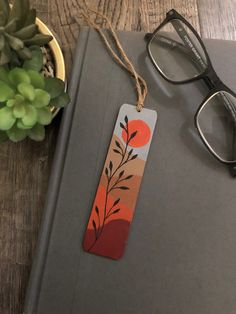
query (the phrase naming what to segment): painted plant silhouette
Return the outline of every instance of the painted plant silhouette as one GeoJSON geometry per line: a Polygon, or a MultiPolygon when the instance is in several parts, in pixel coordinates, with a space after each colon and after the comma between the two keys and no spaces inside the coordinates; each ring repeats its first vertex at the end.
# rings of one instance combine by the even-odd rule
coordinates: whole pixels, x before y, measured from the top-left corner
{"type": "Polygon", "coordinates": [[[130,141],[136,137],[138,130],[132,132],[132,134],[129,130],[129,120],[127,116],[124,117],[124,123],[120,122],[120,127],[125,134],[125,146],[122,148],[121,144],[116,140],[115,142],[115,146],[112,151],[120,156],[120,160],[117,166],[115,168],[112,160],[108,161],[104,171],[106,179],[106,185],[105,200],[103,208],[99,208],[96,204],[94,208],[96,215],[92,222],[95,239],[88,249],[89,252],[95,245],[101,236],[103,232],[105,224],[110,217],[115,215],[120,212],[121,209],[119,205],[121,199],[119,198],[116,199],[111,206],[108,206],[108,198],[110,193],[115,190],[129,190],[128,181],[134,176],[126,173],[125,166],[130,162],[134,160],[138,157],[138,153],[133,155],[133,149],[128,149],[130,141]]]}

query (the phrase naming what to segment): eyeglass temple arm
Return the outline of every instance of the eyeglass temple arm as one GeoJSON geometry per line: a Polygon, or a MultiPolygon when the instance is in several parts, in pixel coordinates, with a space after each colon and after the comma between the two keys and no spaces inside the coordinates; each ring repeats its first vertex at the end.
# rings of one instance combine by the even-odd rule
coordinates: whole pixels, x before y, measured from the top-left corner
{"type": "Polygon", "coordinates": [[[193,41],[188,33],[183,26],[181,22],[177,19],[172,19],[171,22],[176,31],[180,37],[182,39],[185,46],[187,48],[189,52],[196,60],[201,67],[201,70],[205,70],[207,66],[206,62],[204,61],[200,52],[198,48],[193,41]]]}
{"type": "MultiPolygon", "coordinates": [[[[189,54],[191,54],[193,60],[195,60],[194,64],[197,64],[198,68],[199,69],[201,73],[203,73],[207,67],[207,63],[203,59],[199,50],[194,43],[188,33],[184,28],[181,23],[178,19],[173,19],[175,20],[171,20],[171,22],[176,31],[180,37],[183,41],[186,48],[189,52],[189,54]]],[[[210,90],[214,87],[214,84],[209,77],[203,77],[203,80],[210,90]]]]}

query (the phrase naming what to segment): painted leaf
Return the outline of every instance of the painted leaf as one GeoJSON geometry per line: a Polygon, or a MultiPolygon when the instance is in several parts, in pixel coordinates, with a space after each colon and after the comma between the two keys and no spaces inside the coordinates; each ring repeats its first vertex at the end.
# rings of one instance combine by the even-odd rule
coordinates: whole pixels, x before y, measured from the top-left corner
{"type": "Polygon", "coordinates": [[[110,171],[112,171],[113,167],[113,165],[112,161],[110,161],[109,166],[110,171]]]}
{"type": "Polygon", "coordinates": [[[133,149],[131,149],[128,154],[128,158],[129,157],[132,155],[133,151],[133,149]]]}
{"type": "Polygon", "coordinates": [[[113,207],[117,205],[120,201],[120,198],[119,198],[113,203],[113,207]]]}
{"type": "Polygon", "coordinates": [[[125,130],[126,130],[126,129],[123,123],[120,123],[120,127],[125,130]]]}
{"type": "Polygon", "coordinates": [[[121,152],[119,150],[115,149],[113,149],[113,153],[114,152],[117,154],[121,154],[121,152]]]}
{"type": "Polygon", "coordinates": [[[108,168],[105,168],[105,173],[108,177],[108,168]]]}
{"type": "Polygon", "coordinates": [[[130,175],[126,177],[125,180],[128,180],[132,178],[133,176],[134,175],[130,175]]]}
{"type": "Polygon", "coordinates": [[[94,220],[92,221],[93,227],[96,233],[97,229],[96,222],[94,220]]]}
{"type": "Polygon", "coordinates": [[[120,179],[124,174],[124,170],[120,172],[119,177],[120,179]]]}
{"type": "Polygon", "coordinates": [[[118,213],[120,210],[120,208],[119,208],[115,210],[114,209],[113,214],[114,214],[118,213]]]}
{"type": "Polygon", "coordinates": [[[125,190],[129,190],[129,187],[125,186],[120,186],[116,188],[119,188],[117,189],[125,190]]]}
{"type": "Polygon", "coordinates": [[[136,131],[132,133],[129,139],[130,140],[134,138],[137,134],[137,131],[136,131]]]}
{"type": "Polygon", "coordinates": [[[115,143],[118,148],[121,148],[121,145],[120,144],[116,139],[115,143]]]}

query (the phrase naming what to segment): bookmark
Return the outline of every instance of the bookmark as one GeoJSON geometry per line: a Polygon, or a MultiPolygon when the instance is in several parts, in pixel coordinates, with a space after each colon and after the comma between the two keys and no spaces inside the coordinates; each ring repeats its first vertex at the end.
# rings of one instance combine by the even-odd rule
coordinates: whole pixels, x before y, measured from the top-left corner
{"type": "Polygon", "coordinates": [[[136,106],[125,104],[121,106],[115,126],[105,163],[101,176],[83,242],[83,248],[87,252],[118,260],[123,255],[128,236],[130,225],[132,221],[145,166],[154,130],[157,118],[156,111],[144,108],[144,102],[148,91],[146,82],[142,76],[137,71],[125,52],[119,39],[110,21],[105,15],[90,9],[86,6],[80,13],[90,26],[94,27],[100,36],[108,50],[116,62],[134,78],[137,96],[137,101],[136,106]],[[109,32],[113,40],[113,45],[110,41],[106,31],[102,30],[90,15],[95,13],[107,22],[109,32]],[[112,47],[115,46],[117,51],[112,47]]]}
{"type": "Polygon", "coordinates": [[[105,163],[97,190],[87,228],[84,236],[83,247],[87,252],[115,259],[119,259],[123,255],[128,236],[130,225],[132,221],[142,179],[149,150],[157,118],[156,111],[144,108],[139,113],[133,105],[124,104],[120,109],[108,151],[105,163]]]}

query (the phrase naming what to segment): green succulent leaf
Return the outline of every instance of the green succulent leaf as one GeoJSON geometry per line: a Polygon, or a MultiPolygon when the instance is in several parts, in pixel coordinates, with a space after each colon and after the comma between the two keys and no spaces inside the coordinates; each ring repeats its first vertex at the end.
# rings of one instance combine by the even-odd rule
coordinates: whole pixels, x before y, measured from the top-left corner
{"type": "Polygon", "coordinates": [[[18,142],[23,140],[27,137],[28,133],[28,131],[23,129],[19,129],[16,125],[11,128],[11,129],[7,131],[7,134],[10,140],[14,142],[18,142]]]}
{"type": "Polygon", "coordinates": [[[10,61],[9,64],[10,62],[10,67],[13,68],[21,66],[21,64],[18,54],[16,53],[17,52],[12,50],[11,53],[10,61]]]}
{"type": "Polygon", "coordinates": [[[5,45],[5,37],[2,35],[0,35],[0,51],[2,51],[5,45]]]}
{"type": "Polygon", "coordinates": [[[45,91],[41,89],[36,89],[35,92],[35,98],[33,102],[32,103],[33,106],[37,108],[40,108],[48,106],[50,102],[50,95],[45,91]]]}
{"type": "Polygon", "coordinates": [[[30,49],[26,47],[22,48],[24,49],[19,50],[16,52],[19,57],[23,60],[30,60],[32,57],[32,53],[30,49]]]}
{"type": "Polygon", "coordinates": [[[8,0],[0,0],[0,10],[4,12],[7,16],[7,19],[10,11],[10,6],[8,0]]]}
{"type": "Polygon", "coordinates": [[[15,85],[16,86],[21,83],[26,83],[30,84],[30,78],[26,71],[24,69],[18,68],[14,68],[14,69],[10,71],[8,77],[11,83],[15,85]]]}
{"type": "Polygon", "coordinates": [[[10,83],[8,77],[8,71],[2,66],[0,66],[0,81],[2,81],[6,83],[7,84],[9,84],[10,83]]]}
{"type": "Polygon", "coordinates": [[[36,34],[36,35],[29,39],[24,40],[24,43],[29,46],[33,45],[42,46],[43,46],[49,43],[53,38],[52,36],[48,35],[40,34],[36,34]]]}
{"type": "MultiPolygon", "coordinates": [[[[46,79],[39,73],[34,70],[28,70],[17,67],[9,70],[7,66],[0,66],[0,138],[2,133],[4,138],[9,137],[10,140],[17,142],[28,136],[32,139],[39,141],[44,139],[45,135],[45,131],[44,126],[50,124],[53,118],[53,115],[51,111],[51,105],[55,102],[56,107],[64,107],[70,100],[69,96],[64,91],[65,86],[64,82],[56,78],[46,79]],[[51,95],[55,98],[51,102],[51,95]]],[[[35,46],[30,48],[32,52],[39,51],[40,48],[35,46]]]]}
{"type": "Polygon", "coordinates": [[[10,48],[7,42],[6,42],[4,47],[2,51],[0,53],[0,65],[4,65],[10,62],[12,55],[10,48]]]}
{"type": "Polygon", "coordinates": [[[63,108],[69,104],[70,102],[70,98],[68,94],[66,93],[61,94],[59,97],[53,99],[52,101],[51,99],[50,106],[52,107],[63,108]]]}
{"type": "Polygon", "coordinates": [[[5,131],[9,130],[14,124],[16,120],[16,119],[13,115],[12,109],[7,107],[3,107],[5,108],[0,109],[0,130],[5,131]]]}
{"type": "Polygon", "coordinates": [[[57,78],[46,78],[45,81],[45,87],[46,91],[50,94],[51,98],[52,99],[53,99],[59,96],[64,92],[65,88],[65,83],[61,80],[57,78]]]}
{"type": "Polygon", "coordinates": [[[30,25],[25,27],[14,33],[13,36],[14,36],[22,40],[28,39],[33,37],[38,31],[38,26],[36,24],[32,24],[30,25]]]}
{"type": "Polygon", "coordinates": [[[7,0],[0,0],[0,10],[4,12],[8,17],[10,10],[10,8],[9,1],[7,0]]]}
{"type": "Polygon", "coordinates": [[[26,127],[30,127],[31,125],[31,127],[35,125],[37,121],[37,115],[38,117],[37,111],[38,110],[31,105],[28,105],[25,107],[26,111],[24,117],[22,118],[22,122],[26,127]]]}
{"type": "Polygon", "coordinates": [[[5,30],[5,32],[10,33],[10,34],[16,31],[17,27],[17,21],[19,21],[15,18],[11,20],[10,20],[4,28],[5,30]]]}
{"type": "Polygon", "coordinates": [[[5,34],[6,40],[8,41],[9,45],[12,49],[18,51],[16,50],[20,50],[24,48],[24,42],[18,38],[13,36],[6,33],[5,34]]]}
{"type": "Polygon", "coordinates": [[[4,12],[2,11],[0,11],[0,27],[5,25],[6,21],[4,12]]]}
{"type": "Polygon", "coordinates": [[[43,141],[45,137],[45,130],[44,126],[40,125],[41,124],[37,124],[30,130],[29,131],[29,135],[28,133],[29,138],[30,138],[35,141],[43,141]]]}
{"type": "Polygon", "coordinates": [[[35,98],[35,90],[31,84],[27,83],[20,83],[17,87],[17,88],[21,95],[27,99],[28,100],[32,102],[35,98]]]}
{"type": "Polygon", "coordinates": [[[43,65],[43,54],[40,48],[38,46],[37,48],[33,47],[31,48],[30,48],[32,55],[31,59],[30,60],[26,60],[23,64],[23,68],[27,70],[33,70],[38,72],[42,69],[43,65]]]}
{"type": "Polygon", "coordinates": [[[31,49],[28,48],[33,45],[42,46],[48,43],[54,37],[47,35],[41,34],[36,23],[36,9],[29,9],[29,0],[15,0],[11,9],[9,5],[9,0],[0,0],[0,65],[9,64],[10,68],[24,65],[25,68],[40,71],[43,65],[43,55],[41,51],[35,52],[33,53],[31,49]],[[24,61],[30,61],[28,62],[24,64],[24,61]]]}
{"type": "Polygon", "coordinates": [[[36,10],[34,9],[30,9],[24,25],[25,26],[32,25],[30,24],[35,24],[36,16],[36,10]]]}
{"type": "Polygon", "coordinates": [[[15,106],[16,102],[16,100],[14,99],[9,99],[6,104],[7,106],[7,107],[11,108],[11,107],[15,106]]]}
{"type": "Polygon", "coordinates": [[[3,12],[4,16],[4,22],[3,26],[5,24],[9,16],[10,6],[9,7],[9,2],[6,0],[0,0],[0,11],[3,12]]]}
{"type": "Polygon", "coordinates": [[[10,60],[10,59],[6,53],[7,52],[3,51],[1,52],[0,53],[0,65],[2,65],[7,64],[10,60]]]}
{"type": "Polygon", "coordinates": [[[17,124],[16,124],[19,129],[28,130],[32,128],[32,126],[25,126],[20,118],[19,120],[18,118],[17,124]]]}
{"type": "Polygon", "coordinates": [[[44,89],[45,87],[45,82],[43,76],[39,73],[33,70],[28,70],[27,72],[30,78],[31,82],[31,83],[34,87],[35,88],[44,89]]]}
{"type": "Polygon", "coordinates": [[[10,21],[15,18],[18,20],[18,27],[20,27],[23,25],[24,25],[26,17],[27,17],[29,10],[29,0],[15,0],[13,4],[12,8],[9,15],[9,19],[10,21]]]}
{"type": "Polygon", "coordinates": [[[16,104],[13,109],[13,114],[15,118],[23,118],[26,112],[24,104],[20,103],[22,104],[16,104]]]}
{"type": "Polygon", "coordinates": [[[37,120],[39,124],[44,125],[49,125],[51,123],[53,116],[52,118],[52,113],[48,107],[46,107],[38,109],[38,118],[37,120]]]}
{"type": "Polygon", "coordinates": [[[25,103],[25,98],[20,94],[16,94],[15,97],[16,103],[18,104],[25,103]]]}
{"type": "Polygon", "coordinates": [[[8,86],[5,82],[1,81],[0,82],[0,102],[4,102],[8,100],[9,99],[13,98],[15,93],[14,94],[14,90],[8,86]]]}

